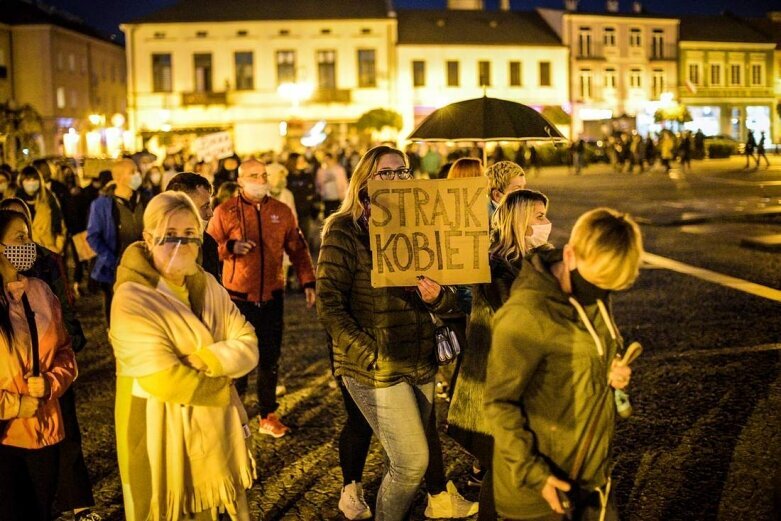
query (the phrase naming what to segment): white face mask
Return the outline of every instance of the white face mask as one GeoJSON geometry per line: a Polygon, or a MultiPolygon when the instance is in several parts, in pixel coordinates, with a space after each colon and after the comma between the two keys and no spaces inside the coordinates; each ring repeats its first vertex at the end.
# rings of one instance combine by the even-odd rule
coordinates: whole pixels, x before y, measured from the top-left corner
{"type": "Polygon", "coordinates": [[[255,200],[259,200],[266,196],[269,192],[269,183],[245,182],[242,187],[242,189],[248,198],[255,200]]]}
{"type": "Polygon", "coordinates": [[[136,190],[140,187],[143,181],[141,174],[139,172],[135,172],[131,177],[129,183],[130,188],[135,191],[136,190]]]}
{"type": "Polygon", "coordinates": [[[26,180],[22,183],[24,191],[31,196],[38,192],[40,188],[40,182],[36,180],[26,180]]]}
{"type": "Polygon", "coordinates": [[[547,243],[552,229],[552,223],[545,224],[534,224],[530,225],[532,229],[532,234],[526,237],[526,241],[530,248],[535,248],[547,243]]]}

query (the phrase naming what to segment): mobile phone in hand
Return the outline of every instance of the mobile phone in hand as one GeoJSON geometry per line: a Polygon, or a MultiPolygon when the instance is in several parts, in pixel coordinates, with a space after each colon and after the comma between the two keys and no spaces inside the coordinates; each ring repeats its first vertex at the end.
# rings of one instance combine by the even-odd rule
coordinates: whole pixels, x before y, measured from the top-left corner
{"type": "Polygon", "coordinates": [[[571,500],[566,492],[557,488],[556,491],[560,504],[564,512],[565,519],[571,520],[573,515],[574,511],[571,500]]]}

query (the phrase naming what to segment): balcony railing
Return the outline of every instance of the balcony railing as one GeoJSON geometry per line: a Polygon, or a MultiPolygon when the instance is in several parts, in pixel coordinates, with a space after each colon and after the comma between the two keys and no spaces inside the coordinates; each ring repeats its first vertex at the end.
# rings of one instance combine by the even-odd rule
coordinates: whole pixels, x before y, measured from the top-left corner
{"type": "Polygon", "coordinates": [[[316,89],[312,96],[311,102],[316,103],[351,103],[351,90],[347,89],[316,89]]]}
{"type": "Polygon", "coordinates": [[[694,96],[698,97],[719,98],[774,98],[774,92],[772,88],[766,87],[746,87],[736,86],[716,87],[706,86],[708,87],[696,86],[696,92],[692,93],[686,86],[679,86],[679,92],[681,97],[690,97],[694,96]]]}
{"type": "Polygon", "coordinates": [[[227,93],[223,91],[224,92],[202,91],[204,92],[186,92],[182,93],[182,106],[208,105],[227,105],[227,93]]]}
{"type": "Polygon", "coordinates": [[[651,44],[648,49],[648,56],[649,60],[677,60],[677,45],[669,43],[664,43],[659,45],[655,45],[651,44]]]}
{"type": "Polygon", "coordinates": [[[577,59],[592,59],[605,60],[605,52],[603,44],[593,43],[589,46],[583,46],[577,45],[575,49],[575,55],[577,59]]]}

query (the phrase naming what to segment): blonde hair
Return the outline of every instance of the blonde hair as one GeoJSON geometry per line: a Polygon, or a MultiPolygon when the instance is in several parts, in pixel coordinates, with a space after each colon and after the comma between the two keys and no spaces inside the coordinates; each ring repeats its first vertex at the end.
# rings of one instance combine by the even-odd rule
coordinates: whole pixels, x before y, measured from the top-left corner
{"type": "Polygon", "coordinates": [[[482,161],[477,158],[460,158],[453,163],[448,172],[447,177],[449,179],[463,178],[480,177],[483,175],[482,161]]]}
{"type": "Polygon", "coordinates": [[[159,194],[150,200],[144,212],[143,218],[144,232],[148,233],[155,237],[160,229],[164,229],[167,225],[171,217],[177,212],[184,211],[191,213],[196,221],[199,235],[203,233],[203,225],[200,217],[200,213],[190,197],[184,192],[167,191],[159,194]]]}
{"type": "Polygon", "coordinates": [[[492,165],[485,170],[485,174],[489,181],[491,190],[497,190],[503,194],[512,179],[519,176],[525,176],[524,170],[517,164],[511,161],[500,161],[492,165]]]}
{"type": "Polygon", "coordinates": [[[586,280],[604,289],[611,290],[623,290],[631,286],[638,277],[643,252],[642,235],[637,223],[627,214],[605,207],[592,210],[580,216],[573,227],[569,242],[578,261],[578,270],[586,280]]]}
{"type": "Polygon", "coordinates": [[[514,261],[520,259],[532,249],[526,242],[526,229],[534,218],[535,202],[542,202],[547,211],[549,199],[541,192],[525,189],[511,192],[505,195],[500,202],[491,219],[492,239],[492,252],[510,261],[514,261]]]}
{"type": "Polygon", "coordinates": [[[376,171],[378,163],[383,156],[390,154],[398,155],[404,162],[405,166],[409,167],[407,155],[400,150],[386,145],[378,145],[367,151],[361,158],[355,168],[349,182],[346,195],[339,209],[326,219],[323,228],[323,235],[327,233],[335,219],[347,216],[357,225],[363,212],[363,205],[361,201],[361,192],[366,190],[369,180],[376,171]]]}

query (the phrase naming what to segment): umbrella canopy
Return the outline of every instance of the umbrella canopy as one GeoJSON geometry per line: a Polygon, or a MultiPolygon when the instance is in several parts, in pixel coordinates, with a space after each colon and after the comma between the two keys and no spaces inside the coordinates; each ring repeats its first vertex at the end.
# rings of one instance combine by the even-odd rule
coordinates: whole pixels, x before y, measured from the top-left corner
{"type": "Polygon", "coordinates": [[[544,140],[567,141],[557,128],[542,115],[531,107],[511,101],[485,97],[453,103],[435,111],[419,124],[408,139],[414,141],[473,141],[478,142],[501,141],[544,140]]]}

